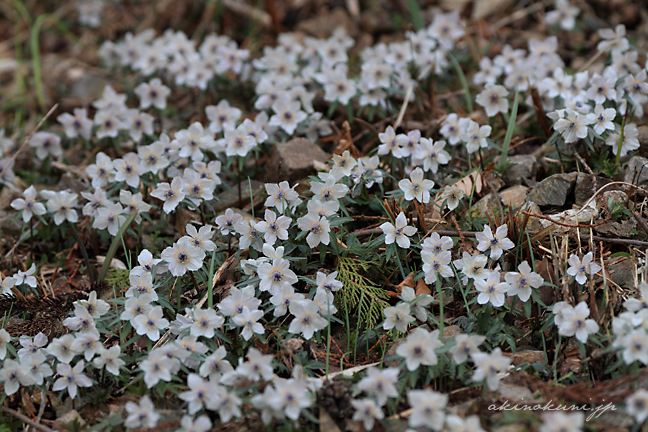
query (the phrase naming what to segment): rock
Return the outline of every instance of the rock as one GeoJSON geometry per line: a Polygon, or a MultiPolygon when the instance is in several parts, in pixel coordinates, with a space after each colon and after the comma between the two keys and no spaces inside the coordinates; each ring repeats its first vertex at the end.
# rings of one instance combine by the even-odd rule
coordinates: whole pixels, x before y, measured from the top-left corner
{"type": "Polygon", "coordinates": [[[301,138],[297,138],[285,143],[280,143],[276,144],[272,147],[270,159],[267,165],[268,169],[266,170],[265,181],[275,183],[282,181],[287,181],[291,183],[298,179],[306,177],[315,172],[314,161],[327,162],[331,156],[314,143],[306,139],[301,138]]]}
{"type": "Polygon", "coordinates": [[[76,410],[72,409],[62,416],[56,419],[56,423],[62,426],[69,426],[71,425],[83,427],[86,423],[86,422],[80,415],[76,410]]]}
{"type": "Polygon", "coordinates": [[[531,364],[538,363],[544,363],[545,359],[544,352],[537,350],[522,350],[515,353],[503,353],[503,355],[509,357],[511,360],[513,365],[518,365],[527,362],[531,364]]]}
{"type": "MultiPolygon", "coordinates": [[[[605,185],[612,182],[611,180],[604,177],[591,175],[583,173],[578,173],[574,193],[575,191],[575,205],[582,206],[589,200],[596,191],[605,185]]],[[[612,186],[605,191],[617,189],[616,186],[612,186]]]]}
{"type": "Polygon", "coordinates": [[[606,268],[610,275],[611,280],[615,283],[621,286],[631,287],[635,287],[634,268],[631,258],[625,257],[609,258],[606,263],[606,268]]]}
{"type": "Polygon", "coordinates": [[[525,231],[538,231],[544,228],[540,219],[536,217],[528,216],[521,212],[524,211],[535,214],[542,215],[542,212],[536,203],[528,202],[521,207],[516,215],[516,218],[521,228],[525,218],[528,218],[525,229],[525,231]]]}
{"type": "Polygon", "coordinates": [[[506,207],[519,208],[524,204],[529,188],[523,185],[517,185],[500,192],[499,194],[503,204],[506,207]]]}
{"type": "Polygon", "coordinates": [[[503,174],[503,179],[506,185],[511,186],[524,183],[524,179],[532,179],[537,171],[537,163],[536,158],[532,155],[516,155],[508,158],[510,165],[503,174]]]}
{"type": "Polygon", "coordinates": [[[625,173],[624,178],[624,182],[635,184],[639,186],[648,186],[648,159],[643,157],[637,156],[633,156],[628,163],[625,173]]]}
{"type": "Polygon", "coordinates": [[[512,405],[516,403],[529,403],[534,402],[533,393],[526,387],[511,384],[501,383],[497,391],[498,399],[503,400],[507,400],[512,405]]]}
{"type": "Polygon", "coordinates": [[[532,189],[527,196],[527,202],[533,202],[539,206],[563,206],[567,200],[567,198],[572,191],[576,181],[577,173],[567,174],[555,174],[543,180],[532,189]]]}
{"type": "MultiPolygon", "coordinates": [[[[238,185],[233,185],[231,189],[218,194],[217,199],[211,202],[212,206],[217,213],[223,211],[228,208],[238,207],[239,205],[238,185]]],[[[255,201],[255,207],[258,203],[256,197],[264,190],[265,186],[262,182],[255,180],[250,180],[250,183],[246,180],[241,183],[241,198],[243,206],[250,204],[250,188],[251,186],[253,196],[255,201]]]]}
{"type": "Polygon", "coordinates": [[[640,151],[644,152],[648,151],[648,125],[642,125],[637,128],[638,130],[638,138],[637,136],[640,146],[640,151]]]}
{"type": "Polygon", "coordinates": [[[496,200],[498,199],[494,194],[490,193],[485,196],[478,201],[473,207],[471,217],[486,217],[486,215],[492,218],[495,213],[499,214],[500,210],[496,200]]]}
{"type": "Polygon", "coordinates": [[[8,236],[17,236],[21,234],[23,225],[23,221],[22,217],[18,216],[18,213],[14,211],[8,212],[0,210],[0,231],[8,236]]]}

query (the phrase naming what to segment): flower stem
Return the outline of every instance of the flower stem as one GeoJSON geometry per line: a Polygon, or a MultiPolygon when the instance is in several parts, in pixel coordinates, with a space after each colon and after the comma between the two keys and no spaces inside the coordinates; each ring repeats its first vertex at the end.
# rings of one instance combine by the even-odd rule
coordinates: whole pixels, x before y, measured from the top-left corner
{"type": "Polygon", "coordinates": [[[439,320],[440,338],[441,342],[444,342],[444,303],[442,285],[441,278],[437,277],[436,283],[436,287],[439,298],[439,303],[440,313],[439,320]]]}
{"type": "Polygon", "coordinates": [[[620,132],[620,136],[617,149],[616,160],[615,164],[617,168],[619,167],[621,154],[624,138],[624,131],[625,127],[626,117],[624,116],[622,120],[621,128],[620,132]]]}

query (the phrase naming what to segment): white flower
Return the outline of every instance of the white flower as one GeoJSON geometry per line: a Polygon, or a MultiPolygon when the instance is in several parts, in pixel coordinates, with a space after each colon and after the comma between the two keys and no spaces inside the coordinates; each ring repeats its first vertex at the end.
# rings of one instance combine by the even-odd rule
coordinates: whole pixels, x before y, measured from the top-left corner
{"type": "Polygon", "coordinates": [[[336,180],[334,176],[328,176],[324,183],[311,181],[310,186],[311,184],[311,189],[316,199],[319,199],[322,203],[333,202],[338,204],[335,209],[336,212],[340,206],[337,200],[342,198],[349,192],[349,188],[345,185],[336,183],[336,180]]]}
{"type": "Polygon", "coordinates": [[[143,201],[143,197],[141,192],[133,194],[132,192],[122,189],[119,194],[120,202],[127,207],[125,207],[125,213],[131,215],[135,213],[136,217],[134,218],[134,222],[139,224],[142,220],[140,213],[147,212],[151,209],[151,205],[148,204],[143,201]]]}
{"type": "Polygon", "coordinates": [[[196,271],[202,267],[204,256],[204,252],[194,247],[191,241],[185,238],[182,238],[172,246],[164,249],[161,254],[161,258],[167,262],[169,267],[169,270],[173,276],[182,276],[188,271],[196,271]]]}
{"type": "Polygon", "coordinates": [[[627,310],[632,312],[636,312],[642,309],[648,309],[648,283],[642,280],[637,288],[640,294],[640,299],[635,298],[631,298],[625,301],[623,305],[627,310]]]}
{"type": "Polygon", "coordinates": [[[622,355],[624,361],[628,366],[637,360],[641,361],[644,365],[648,365],[648,335],[644,328],[639,328],[630,332],[619,341],[619,345],[624,348],[622,355]]]}
{"type": "Polygon", "coordinates": [[[589,335],[598,332],[599,328],[598,324],[592,319],[586,319],[590,314],[590,310],[585,302],[581,301],[576,307],[567,309],[563,313],[563,319],[559,328],[559,335],[568,337],[575,336],[581,343],[586,343],[589,335]]]}
{"type": "Polygon", "coordinates": [[[57,366],[57,374],[61,377],[55,381],[52,387],[52,391],[60,391],[66,388],[71,399],[75,399],[79,387],[92,387],[92,382],[83,372],[85,363],[82,359],[72,368],[69,364],[63,363],[59,363],[57,366]]]}
{"type": "Polygon", "coordinates": [[[483,91],[477,95],[476,100],[478,104],[484,107],[488,116],[491,117],[495,116],[498,112],[507,113],[509,108],[509,103],[507,97],[508,91],[504,86],[487,83],[483,91]]]}
{"type": "Polygon", "coordinates": [[[214,242],[211,239],[215,233],[211,231],[213,227],[209,225],[204,225],[198,231],[193,224],[188,223],[186,226],[186,230],[187,236],[184,236],[191,244],[195,248],[204,254],[207,252],[213,251],[216,247],[214,242]]]}
{"type": "Polygon", "coordinates": [[[468,127],[462,136],[462,140],[466,143],[467,152],[471,154],[475,152],[481,148],[487,148],[488,146],[486,139],[491,133],[492,129],[490,125],[485,125],[480,127],[479,124],[471,120],[468,127]]]}
{"type": "Polygon", "coordinates": [[[420,138],[419,145],[412,153],[412,163],[415,165],[423,165],[423,168],[426,172],[431,170],[435,174],[438,170],[439,164],[445,165],[449,162],[451,158],[450,154],[446,151],[444,149],[446,142],[442,140],[434,142],[432,139],[424,138],[420,138]]]}
{"type": "Polygon", "coordinates": [[[6,395],[10,396],[19,390],[20,385],[29,386],[35,384],[35,380],[31,375],[30,370],[25,366],[16,361],[9,359],[4,360],[2,369],[0,369],[0,381],[2,381],[6,395]]]}
{"type": "Polygon", "coordinates": [[[556,9],[546,13],[545,20],[547,24],[552,25],[559,23],[561,28],[564,30],[572,30],[575,25],[575,18],[580,12],[580,8],[571,6],[568,0],[557,0],[556,5],[556,9]]]}
{"type": "Polygon", "coordinates": [[[277,239],[288,240],[288,229],[292,220],[292,219],[286,216],[281,216],[277,217],[276,213],[273,210],[265,209],[265,220],[257,223],[255,227],[259,232],[264,233],[264,240],[269,244],[273,246],[277,239]]]}
{"type": "Polygon", "coordinates": [[[113,202],[108,202],[106,206],[98,209],[93,224],[93,228],[102,230],[107,228],[108,232],[113,236],[117,235],[120,229],[126,221],[126,218],[123,214],[124,210],[120,204],[113,202]]]}
{"type": "Polygon", "coordinates": [[[165,109],[167,105],[167,98],[172,91],[164,85],[158,77],[152,79],[149,83],[141,83],[134,89],[134,93],[140,98],[140,108],[145,109],[151,106],[161,110],[165,109]]]}
{"type": "Polygon", "coordinates": [[[307,114],[300,109],[300,102],[289,102],[284,99],[275,102],[272,106],[272,108],[275,113],[270,119],[268,124],[272,126],[280,126],[288,135],[292,135],[297,127],[298,124],[307,118],[307,114]]]}
{"type": "Polygon", "coordinates": [[[270,300],[275,307],[272,315],[276,317],[285,315],[292,304],[305,299],[304,295],[299,293],[295,293],[294,288],[290,286],[288,287],[282,287],[277,294],[273,295],[270,300]]]}
{"type": "Polygon", "coordinates": [[[137,428],[141,427],[148,428],[155,428],[160,417],[160,414],[155,411],[155,407],[149,396],[145,395],[140,399],[139,404],[131,401],[126,402],[125,408],[128,415],[124,423],[127,428],[137,428]]]}
{"type": "Polygon", "coordinates": [[[165,355],[161,349],[153,349],[149,354],[146,359],[139,364],[139,368],[144,372],[144,381],[149,389],[156,385],[161,380],[166,382],[170,382],[174,373],[180,369],[180,362],[176,357],[170,358],[165,355]]]}
{"type": "Polygon", "coordinates": [[[611,121],[615,119],[617,113],[614,108],[606,108],[601,104],[597,104],[594,113],[588,114],[588,120],[590,124],[594,124],[593,128],[596,133],[600,135],[607,130],[615,131],[615,124],[611,121]]]}
{"type": "Polygon", "coordinates": [[[601,267],[593,261],[593,252],[589,252],[583,256],[582,260],[579,259],[577,255],[573,254],[569,257],[568,262],[570,266],[567,271],[568,275],[574,276],[577,282],[582,285],[587,281],[587,277],[598,273],[601,269],[601,267]]]}
{"type": "Polygon", "coordinates": [[[76,193],[65,191],[57,192],[47,200],[47,208],[49,212],[54,214],[54,221],[56,225],[59,225],[66,220],[72,223],[76,223],[78,220],[78,215],[74,208],[77,204],[78,195],[76,193]]]}
{"type": "Polygon", "coordinates": [[[92,186],[95,188],[99,188],[107,186],[110,182],[111,178],[114,174],[114,169],[112,159],[102,152],[98,152],[96,159],[96,163],[88,166],[85,170],[88,175],[92,178],[92,186]]]}
{"type": "Polygon", "coordinates": [[[212,429],[212,423],[207,415],[202,415],[194,419],[189,415],[185,415],[180,419],[180,424],[181,428],[176,430],[176,432],[207,432],[212,429]]]}
{"type": "Polygon", "coordinates": [[[221,346],[205,359],[200,367],[199,372],[200,376],[207,377],[211,380],[217,381],[224,373],[234,370],[231,365],[225,358],[227,352],[224,346],[221,346]]]}
{"type": "Polygon", "coordinates": [[[214,133],[220,132],[227,128],[228,129],[235,129],[235,122],[241,117],[241,110],[234,107],[230,107],[229,103],[226,99],[222,99],[216,106],[207,106],[205,109],[206,117],[210,120],[209,129],[214,133]]]}
{"type": "Polygon", "coordinates": [[[512,297],[517,295],[521,301],[526,302],[531,297],[532,289],[530,288],[539,288],[545,280],[538,273],[533,272],[527,261],[523,261],[518,267],[518,272],[507,272],[505,275],[505,280],[509,285],[507,292],[508,296],[512,297]]]}
{"type": "Polygon", "coordinates": [[[451,255],[450,251],[446,251],[435,254],[424,249],[421,253],[421,258],[423,263],[423,267],[422,269],[425,274],[425,283],[430,284],[436,282],[439,274],[443,277],[452,277],[454,274],[452,268],[450,267],[451,255]]]}
{"type": "Polygon", "coordinates": [[[276,411],[283,411],[286,417],[294,421],[298,420],[302,409],[311,406],[311,401],[308,396],[307,389],[304,383],[293,379],[286,380],[276,380],[274,383],[274,396],[268,402],[269,406],[276,411]]]}
{"type": "Polygon", "coordinates": [[[25,272],[19,270],[13,277],[16,281],[14,284],[18,286],[24,284],[28,285],[33,288],[37,287],[37,281],[34,275],[36,271],[36,267],[34,263],[32,263],[31,267],[25,272]]]}
{"type": "Polygon", "coordinates": [[[121,350],[120,346],[121,345],[117,344],[106,350],[102,346],[99,352],[99,356],[93,360],[93,365],[98,369],[104,368],[113,375],[118,376],[120,375],[120,367],[125,365],[125,361],[120,358],[121,350]]]}
{"type": "Polygon", "coordinates": [[[327,293],[335,292],[339,290],[343,287],[343,283],[335,279],[339,273],[336,270],[328,275],[318,271],[316,277],[317,289],[324,291],[327,293]]]}
{"type": "Polygon", "coordinates": [[[148,311],[148,313],[139,315],[135,317],[130,321],[138,335],[145,335],[152,341],[156,341],[160,338],[160,334],[159,330],[167,328],[169,325],[169,321],[163,317],[163,312],[161,306],[155,306],[148,311]]]}
{"type": "Polygon", "coordinates": [[[72,349],[80,353],[83,353],[86,361],[90,361],[103,347],[99,341],[100,336],[97,330],[94,329],[82,332],[76,334],[75,340],[72,345],[72,349]]]}
{"type": "Polygon", "coordinates": [[[442,430],[445,422],[445,409],[447,405],[449,396],[438,392],[426,389],[424,390],[409,390],[407,393],[407,398],[409,405],[413,408],[408,420],[408,425],[413,428],[423,426],[439,432],[442,430]]]}
{"type": "Polygon", "coordinates": [[[423,179],[424,174],[422,168],[415,168],[410,175],[411,180],[403,179],[399,182],[400,189],[404,192],[405,200],[411,201],[415,199],[422,203],[428,203],[430,199],[430,189],[435,186],[433,180],[423,179]]]}
{"type": "Polygon", "coordinates": [[[398,141],[397,136],[392,126],[388,126],[384,133],[379,133],[379,139],[381,143],[378,148],[378,155],[385,155],[391,153],[393,157],[397,158],[401,158],[403,155],[398,141]]]}
{"type": "Polygon", "coordinates": [[[227,156],[236,156],[245,157],[251,149],[257,145],[256,139],[252,136],[248,134],[248,130],[241,125],[234,129],[226,129],[224,134],[225,152],[227,156]]]}
{"type": "Polygon", "coordinates": [[[42,385],[45,377],[53,376],[53,372],[45,355],[41,350],[21,358],[21,365],[28,371],[36,385],[42,385]]]}
{"type": "Polygon", "coordinates": [[[367,376],[359,381],[357,386],[359,390],[366,392],[369,396],[374,396],[380,406],[384,405],[387,401],[389,397],[396,398],[398,397],[398,392],[395,386],[400,371],[396,368],[388,368],[381,370],[375,367],[371,367],[367,369],[367,376]]]}
{"type": "Polygon", "coordinates": [[[422,251],[426,251],[431,253],[437,255],[445,251],[451,251],[453,247],[453,241],[451,237],[445,236],[441,237],[437,232],[433,232],[430,236],[425,239],[422,245],[422,251]]]}
{"type": "Polygon", "coordinates": [[[57,158],[63,155],[63,151],[60,142],[60,138],[59,136],[49,132],[37,132],[29,139],[29,146],[36,148],[36,154],[39,159],[43,160],[50,155],[57,158]]]}
{"type": "Polygon", "coordinates": [[[65,133],[68,138],[75,138],[80,136],[87,140],[91,139],[91,134],[93,123],[87,116],[87,110],[84,108],[77,108],[73,109],[74,115],[67,113],[60,114],[56,120],[64,126],[65,133]]]}
{"type": "Polygon", "coordinates": [[[482,344],[486,339],[486,337],[481,335],[472,335],[460,334],[455,337],[456,344],[449,351],[449,352],[456,364],[461,364],[467,361],[470,356],[479,352],[478,346],[482,344]]]}
{"type": "Polygon", "coordinates": [[[489,225],[485,225],[483,233],[477,233],[475,237],[479,241],[477,249],[483,252],[490,249],[490,259],[494,260],[499,258],[502,254],[503,250],[509,250],[515,246],[513,242],[507,238],[508,228],[506,223],[497,228],[494,236],[489,225]]]}
{"type": "Polygon", "coordinates": [[[259,288],[262,291],[268,291],[273,295],[277,294],[282,287],[289,287],[298,281],[295,273],[289,268],[290,262],[281,258],[277,258],[270,263],[268,262],[261,263],[257,268],[257,272],[261,280],[259,288]]]}
{"type": "Polygon", "coordinates": [[[256,298],[255,297],[255,288],[252,286],[247,286],[241,289],[234,287],[230,288],[230,295],[221,301],[217,306],[223,315],[228,316],[233,316],[242,313],[244,305],[246,306],[251,310],[258,308],[262,301],[256,298]]]}
{"type": "Polygon", "coordinates": [[[554,125],[555,130],[561,133],[566,143],[570,143],[578,141],[579,137],[581,139],[586,137],[588,132],[587,125],[591,123],[591,119],[586,115],[576,112],[568,108],[565,111],[567,117],[558,119],[554,125]]]}
{"type": "Polygon", "coordinates": [[[418,147],[421,138],[421,134],[419,130],[411,130],[407,135],[403,134],[398,134],[396,138],[401,151],[403,157],[411,156],[418,147]]]}
{"type": "Polygon", "coordinates": [[[364,399],[352,399],[350,402],[353,408],[356,410],[352,418],[353,421],[362,421],[365,430],[369,431],[373,429],[376,420],[381,420],[384,418],[384,414],[380,406],[378,406],[374,400],[366,398],[364,399]]]}
{"type": "Polygon", "coordinates": [[[290,333],[297,334],[301,333],[306,340],[311,339],[315,331],[323,329],[328,326],[328,321],[319,315],[319,305],[311,300],[303,300],[298,302],[293,302],[290,307],[290,313],[295,317],[292,321],[288,330],[290,333]]]}
{"type": "Polygon", "coordinates": [[[385,244],[391,244],[395,242],[402,248],[406,249],[410,247],[410,241],[408,237],[414,235],[418,230],[414,227],[408,226],[404,212],[400,212],[395,221],[395,226],[388,222],[381,224],[379,228],[385,233],[385,244]]]}
{"type": "Polygon", "coordinates": [[[311,248],[314,248],[320,244],[328,245],[330,242],[330,226],[327,217],[308,212],[305,216],[297,219],[298,227],[303,231],[307,231],[308,233],[306,240],[308,244],[311,248]]]}
{"type": "Polygon", "coordinates": [[[18,357],[23,357],[29,354],[32,354],[38,351],[47,344],[48,340],[47,336],[40,331],[33,339],[27,335],[20,336],[19,341],[22,347],[18,352],[18,357]]]}
{"type": "Polygon", "coordinates": [[[22,211],[22,217],[24,222],[29,222],[34,214],[40,216],[46,213],[46,209],[44,205],[36,202],[36,198],[37,192],[33,185],[23,192],[23,198],[17,198],[11,202],[11,207],[18,211],[22,211]]]}
{"type": "Polygon", "coordinates": [[[242,312],[233,317],[232,321],[236,324],[243,327],[241,334],[246,341],[252,337],[254,333],[259,334],[263,334],[265,331],[263,325],[257,321],[263,317],[263,312],[259,310],[249,310],[247,306],[243,306],[242,312]]]}
{"type": "Polygon", "coordinates": [[[115,180],[119,182],[124,181],[130,186],[134,188],[138,188],[140,183],[140,175],[144,173],[144,169],[140,163],[140,158],[136,153],[130,152],[121,158],[115,159],[112,163],[116,172],[115,176],[115,180]]]}
{"type": "Polygon", "coordinates": [[[353,168],[357,165],[357,161],[351,156],[349,150],[345,150],[342,155],[333,155],[333,166],[330,172],[337,178],[351,175],[353,168]]]}
{"type": "Polygon", "coordinates": [[[188,414],[194,414],[202,409],[203,407],[212,410],[216,407],[218,400],[218,384],[204,380],[196,374],[190,373],[187,378],[187,383],[189,390],[181,393],[177,396],[183,401],[188,402],[188,414]]]}
{"type": "MultiPolygon", "coordinates": [[[[623,157],[630,151],[637,150],[640,146],[638,138],[638,129],[633,123],[625,125],[624,130],[623,140],[621,143],[621,152],[620,156],[623,157]]],[[[606,144],[612,147],[612,153],[616,156],[619,150],[619,146],[621,139],[619,132],[619,129],[617,131],[609,134],[606,140],[606,144]]]]}
{"type": "Polygon", "coordinates": [[[637,390],[625,400],[626,408],[628,413],[633,416],[638,424],[642,424],[648,417],[648,390],[646,390],[641,388],[637,390]]]}
{"type": "Polygon", "coordinates": [[[416,319],[410,315],[410,305],[403,302],[394,307],[386,307],[383,312],[386,318],[383,324],[383,329],[388,330],[394,328],[400,332],[406,332],[409,324],[416,319]]]}
{"type": "Polygon", "coordinates": [[[456,113],[452,113],[447,116],[440,130],[441,135],[443,135],[448,140],[451,145],[455,145],[461,141],[461,137],[464,131],[467,127],[470,120],[467,118],[459,118],[456,113]]]}
{"type": "Polygon", "coordinates": [[[12,338],[11,337],[9,333],[4,329],[0,329],[0,360],[2,360],[6,357],[7,347],[7,343],[10,343],[12,338]]]}
{"type": "Polygon", "coordinates": [[[604,51],[623,52],[629,49],[629,40],[625,37],[626,33],[626,28],[622,23],[616,26],[615,30],[609,29],[601,29],[597,31],[599,35],[603,40],[600,41],[597,46],[597,50],[604,51]]]}
{"type": "Polygon", "coordinates": [[[474,256],[464,251],[462,259],[456,260],[453,263],[458,270],[461,270],[464,275],[462,282],[464,285],[468,283],[468,278],[476,280],[480,279],[484,280],[488,277],[490,272],[484,267],[487,265],[488,259],[485,255],[478,253],[474,256]]]}
{"type": "Polygon", "coordinates": [[[500,283],[500,271],[491,270],[487,279],[475,279],[474,284],[475,290],[480,293],[477,299],[478,303],[483,305],[490,302],[495,307],[501,307],[505,301],[505,294],[509,286],[506,282],[500,283]]]}
{"type": "Polygon", "coordinates": [[[225,212],[225,213],[217,217],[215,221],[222,234],[226,235],[230,233],[230,231],[235,232],[234,227],[237,223],[241,222],[243,218],[240,214],[236,213],[229,207],[225,212]]]}
{"type": "Polygon", "coordinates": [[[72,334],[67,334],[57,338],[53,339],[46,349],[47,353],[53,356],[60,362],[65,363],[69,363],[74,357],[78,353],[73,349],[74,337],[72,334]]]}
{"type": "Polygon", "coordinates": [[[192,314],[193,314],[194,321],[190,328],[191,335],[196,337],[203,336],[211,340],[214,336],[214,331],[222,326],[224,322],[224,318],[216,314],[216,311],[212,309],[194,309],[192,314]]]}
{"type": "Polygon", "coordinates": [[[175,177],[171,184],[164,182],[160,182],[155,190],[151,192],[151,196],[152,196],[164,201],[163,210],[167,214],[173,211],[184,198],[185,196],[183,179],[180,177],[175,177]]]}
{"type": "Polygon", "coordinates": [[[421,294],[417,296],[413,288],[408,286],[404,286],[400,298],[405,302],[410,304],[411,311],[414,315],[419,321],[426,322],[428,317],[425,307],[430,304],[433,300],[432,296],[428,294],[421,294]]]}
{"type": "Polygon", "coordinates": [[[407,337],[405,341],[398,346],[396,350],[396,354],[401,357],[405,358],[407,368],[410,372],[418,369],[420,365],[433,366],[438,363],[438,358],[434,350],[444,345],[439,339],[439,331],[435,330],[431,333],[422,327],[418,327],[407,337]]]}
{"type": "Polygon", "coordinates": [[[500,348],[498,347],[489,354],[481,352],[472,352],[472,358],[477,368],[473,375],[472,381],[479,382],[485,380],[490,390],[495,391],[498,389],[501,377],[511,364],[511,359],[503,355],[500,348]]]}
{"type": "Polygon", "coordinates": [[[287,206],[291,206],[292,203],[299,200],[298,194],[294,189],[298,184],[294,185],[291,189],[287,181],[283,181],[278,184],[265,183],[265,187],[268,197],[263,205],[266,207],[275,207],[282,215],[285,211],[287,206]]]}
{"type": "Polygon", "coordinates": [[[542,413],[542,417],[543,423],[538,432],[581,432],[584,425],[585,414],[581,412],[574,412],[568,413],[566,412],[556,411],[554,412],[542,413]]]}

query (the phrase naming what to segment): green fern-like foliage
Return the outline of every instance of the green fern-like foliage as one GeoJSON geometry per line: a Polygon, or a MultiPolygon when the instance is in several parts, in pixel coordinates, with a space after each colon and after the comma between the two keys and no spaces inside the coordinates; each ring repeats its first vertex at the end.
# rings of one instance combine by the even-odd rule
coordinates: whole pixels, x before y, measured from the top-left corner
{"type": "Polygon", "coordinates": [[[337,300],[345,302],[347,306],[357,311],[359,323],[366,323],[368,329],[373,329],[378,322],[382,321],[384,308],[390,306],[387,302],[388,297],[383,289],[366,275],[372,268],[380,265],[376,262],[340,256],[338,259],[337,268],[338,274],[337,279],[343,283],[344,287],[340,291],[341,295],[336,296],[337,300]]]}
{"type": "Polygon", "coordinates": [[[120,289],[124,287],[128,287],[130,284],[129,277],[130,273],[128,269],[109,269],[106,277],[106,281],[111,287],[115,287],[116,289],[120,289]]]}

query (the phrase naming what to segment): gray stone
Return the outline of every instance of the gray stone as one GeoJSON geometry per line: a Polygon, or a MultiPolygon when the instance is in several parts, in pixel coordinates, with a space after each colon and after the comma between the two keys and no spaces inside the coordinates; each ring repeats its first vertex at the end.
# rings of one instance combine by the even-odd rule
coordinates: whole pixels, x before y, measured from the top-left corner
{"type": "Polygon", "coordinates": [[[498,398],[504,400],[508,400],[511,404],[518,403],[526,403],[530,404],[534,402],[533,393],[526,387],[511,384],[501,383],[497,391],[498,398]]]}
{"type": "Polygon", "coordinates": [[[640,151],[644,151],[648,150],[648,125],[642,125],[637,128],[638,130],[638,138],[637,136],[640,146],[640,151]]]}
{"type": "MultiPolygon", "coordinates": [[[[578,173],[574,193],[575,191],[575,204],[581,207],[589,200],[596,191],[607,184],[612,182],[612,180],[599,176],[593,176],[589,174],[582,173],[578,173]]],[[[605,190],[613,190],[617,188],[616,186],[611,186],[605,190]]]]}
{"type": "Polygon", "coordinates": [[[577,174],[576,172],[568,174],[555,174],[543,180],[534,187],[527,196],[527,202],[533,202],[539,206],[562,206],[564,205],[576,182],[577,174]]]}
{"type": "Polygon", "coordinates": [[[324,162],[328,161],[331,156],[314,143],[306,139],[301,138],[297,138],[284,143],[278,143],[273,146],[271,152],[270,159],[266,166],[265,181],[275,183],[282,181],[287,181],[291,184],[296,180],[306,177],[315,172],[314,161],[324,162]]]}
{"type": "Polygon", "coordinates": [[[530,179],[534,177],[538,167],[536,159],[533,155],[516,155],[508,158],[508,162],[511,164],[506,170],[503,175],[503,179],[506,185],[511,186],[524,183],[524,179],[530,179]]]}
{"type": "Polygon", "coordinates": [[[474,217],[486,217],[487,214],[491,218],[495,213],[499,214],[500,210],[496,200],[498,199],[495,194],[490,193],[482,198],[473,206],[471,215],[474,219],[474,217]]]}
{"type": "Polygon", "coordinates": [[[0,210],[0,230],[5,234],[9,236],[17,236],[21,234],[23,226],[23,219],[14,211],[8,212],[0,210]]]}
{"type": "Polygon", "coordinates": [[[517,185],[506,189],[503,191],[499,192],[500,197],[504,206],[506,207],[519,208],[524,204],[529,188],[523,185],[517,185]]]}
{"type": "Polygon", "coordinates": [[[619,286],[634,287],[634,266],[631,258],[625,257],[619,257],[615,258],[607,259],[606,267],[610,275],[611,280],[619,286]]]}
{"type": "Polygon", "coordinates": [[[56,421],[59,425],[64,426],[75,424],[75,423],[79,426],[85,426],[86,422],[75,409],[69,411],[65,414],[57,419],[56,421]]]}
{"type": "Polygon", "coordinates": [[[625,173],[624,180],[625,182],[635,184],[639,186],[648,186],[648,159],[643,157],[637,156],[633,156],[628,163],[625,173]]]}

